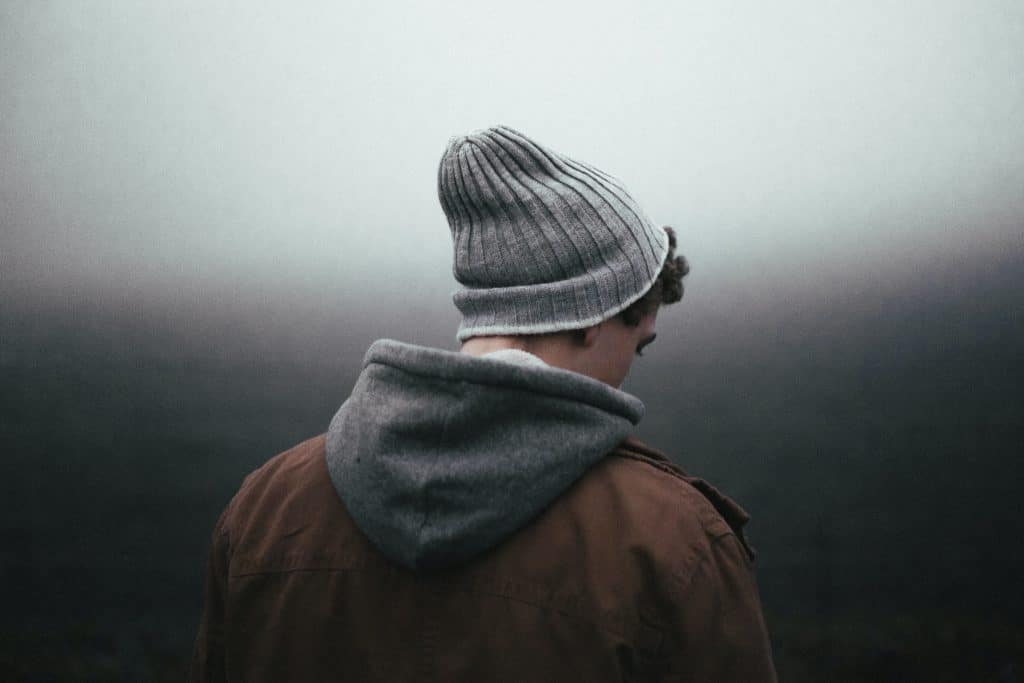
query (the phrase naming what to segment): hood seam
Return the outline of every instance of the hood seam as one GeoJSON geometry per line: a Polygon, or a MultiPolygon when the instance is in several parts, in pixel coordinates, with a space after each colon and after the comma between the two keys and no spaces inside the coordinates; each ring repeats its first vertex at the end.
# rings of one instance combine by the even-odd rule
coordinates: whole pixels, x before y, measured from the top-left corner
{"type": "MultiPolygon", "coordinates": [[[[429,527],[431,506],[429,503],[430,495],[430,489],[429,482],[425,481],[422,492],[423,516],[421,522],[420,527],[417,531],[417,549],[421,552],[426,547],[424,544],[424,530],[429,527]]],[[[445,450],[444,446],[448,431],[452,412],[451,408],[446,406],[445,413],[436,448],[438,459],[443,457],[445,450]]],[[[422,558],[414,556],[413,561],[414,565],[418,566],[422,558]]]]}

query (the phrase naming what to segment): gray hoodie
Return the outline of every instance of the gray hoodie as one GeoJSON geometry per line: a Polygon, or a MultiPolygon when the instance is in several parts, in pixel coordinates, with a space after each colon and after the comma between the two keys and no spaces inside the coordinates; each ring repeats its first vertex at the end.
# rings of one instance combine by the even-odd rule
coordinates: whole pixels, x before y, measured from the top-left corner
{"type": "Polygon", "coordinates": [[[645,410],[639,399],[586,376],[532,361],[524,354],[500,353],[488,358],[379,339],[365,353],[364,366],[352,392],[332,420],[327,434],[326,459],[332,482],[357,525],[386,557],[413,570],[434,570],[465,562],[496,544],[526,524],[632,431],[645,410]]]}

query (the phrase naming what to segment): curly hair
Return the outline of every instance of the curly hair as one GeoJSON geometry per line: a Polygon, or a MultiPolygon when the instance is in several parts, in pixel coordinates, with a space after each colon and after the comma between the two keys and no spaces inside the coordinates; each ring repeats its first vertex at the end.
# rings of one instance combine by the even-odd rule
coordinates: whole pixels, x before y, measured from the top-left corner
{"type": "Polygon", "coordinates": [[[676,255],[677,240],[675,231],[670,226],[663,226],[669,238],[669,249],[662,268],[654,282],[644,295],[618,314],[624,323],[629,326],[634,327],[639,324],[643,316],[656,310],[660,305],[678,302],[682,297],[684,292],[683,277],[689,273],[689,264],[683,255],[676,255]]]}

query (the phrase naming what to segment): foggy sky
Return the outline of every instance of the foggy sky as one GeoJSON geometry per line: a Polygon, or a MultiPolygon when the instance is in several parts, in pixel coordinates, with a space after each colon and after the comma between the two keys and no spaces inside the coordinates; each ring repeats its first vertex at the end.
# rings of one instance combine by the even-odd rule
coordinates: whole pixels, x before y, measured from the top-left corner
{"type": "Polygon", "coordinates": [[[237,297],[279,296],[326,287],[336,291],[365,291],[383,280],[383,295],[444,301],[457,285],[451,277],[449,232],[436,197],[436,166],[449,136],[500,123],[621,177],[655,221],[675,226],[694,269],[690,285],[713,296],[732,285],[831,287],[846,279],[882,279],[940,257],[1021,246],[1024,197],[1024,5],[1013,0],[850,3],[803,0],[774,3],[732,2],[304,3],[300,6],[241,3],[36,2],[7,0],[0,8],[0,259],[4,288],[21,296],[54,287],[200,295],[219,290],[237,297]]]}

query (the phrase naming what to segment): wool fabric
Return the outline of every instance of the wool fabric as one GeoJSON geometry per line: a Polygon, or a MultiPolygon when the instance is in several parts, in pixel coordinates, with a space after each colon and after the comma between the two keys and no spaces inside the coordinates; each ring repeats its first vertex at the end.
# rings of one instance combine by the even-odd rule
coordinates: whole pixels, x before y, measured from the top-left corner
{"type": "Polygon", "coordinates": [[[621,181],[591,165],[573,160],[544,146],[508,126],[497,126],[450,139],[438,168],[438,194],[451,231],[454,252],[453,275],[463,287],[452,296],[462,318],[456,337],[462,342],[473,336],[532,334],[584,328],[606,320],[629,306],[649,290],[658,276],[670,246],[667,233],[648,219],[621,181]]]}

